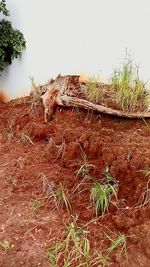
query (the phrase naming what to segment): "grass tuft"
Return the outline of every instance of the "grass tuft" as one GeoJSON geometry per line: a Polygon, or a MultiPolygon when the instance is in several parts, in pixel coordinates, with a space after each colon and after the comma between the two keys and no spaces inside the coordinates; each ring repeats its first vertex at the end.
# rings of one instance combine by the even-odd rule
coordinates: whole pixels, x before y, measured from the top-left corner
{"type": "Polygon", "coordinates": [[[107,210],[108,212],[109,200],[109,196],[111,192],[110,187],[109,189],[108,185],[104,185],[96,181],[95,182],[92,188],[91,193],[91,199],[93,203],[93,206],[95,206],[96,217],[98,217],[101,212],[102,217],[104,215],[107,210]]]}
{"type": "Polygon", "coordinates": [[[66,188],[65,188],[64,184],[62,184],[60,183],[59,187],[55,190],[53,191],[52,195],[53,195],[56,208],[59,210],[60,207],[65,206],[68,212],[71,210],[71,205],[68,197],[66,192],[66,188]]]}
{"type": "Polygon", "coordinates": [[[77,176],[79,176],[81,174],[83,178],[87,179],[91,179],[91,177],[89,173],[91,169],[95,169],[95,165],[89,163],[87,155],[84,153],[82,155],[83,160],[83,164],[82,164],[77,172],[77,176]]]}
{"type": "Polygon", "coordinates": [[[119,236],[115,239],[114,239],[106,234],[106,236],[111,242],[111,244],[109,248],[107,250],[109,255],[111,253],[116,249],[119,248],[120,250],[119,254],[121,253],[125,254],[125,255],[127,259],[127,255],[126,240],[127,239],[125,235],[126,234],[119,234],[119,236]]]}
{"type": "Polygon", "coordinates": [[[93,178],[90,174],[91,169],[92,170],[95,170],[96,166],[90,163],[89,163],[87,155],[86,155],[82,149],[82,147],[80,146],[82,158],[83,159],[83,163],[80,167],[76,172],[76,176],[77,178],[80,174],[83,178],[80,183],[76,186],[72,193],[73,194],[79,189],[81,185],[83,185],[84,182],[88,180],[89,182],[89,180],[93,180],[93,178]]]}
{"type": "Polygon", "coordinates": [[[107,211],[108,213],[109,206],[111,201],[116,207],[118,204],[118,196],[117,198],[118,190],[118,185],[116,180],[109,174],[107,168],[104,173],[105,175],[106,181],[102,182],[104,183],[100,183],[100,182],[95,180],[93,186],[91,190],[91,199],[95,208],[96,216],[97,218],[101,213],[102,217],[107,211]],[[111,200],[113,196],[115,198],[115,202],[114,204],[111,200]]]}
{"type": "Polygon", "coordinates": [[[136,65],[134,65],[130,55],[126,54],[128,53],[126,52],[125,62],[123,64],[121,69],[115,69],[113,75],[112,80],[112,84],[117,94],[118,102],[120,106],[123,110],[131,111],[135,111],[137,109],[138,103],[140,106],[140,102],[143,102],[144,107],[144,109],[146,105],[148,105],[146,90],[146,83],[144,83],[141,79],[140,81],[139,72],[139,67],[136,65]]]}

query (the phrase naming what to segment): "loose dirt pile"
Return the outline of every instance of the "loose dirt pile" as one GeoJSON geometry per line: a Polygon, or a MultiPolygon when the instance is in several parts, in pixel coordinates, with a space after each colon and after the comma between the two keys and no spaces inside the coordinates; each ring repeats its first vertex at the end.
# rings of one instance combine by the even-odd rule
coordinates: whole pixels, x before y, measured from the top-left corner
{"type": "MultiPolygon", "coordinates": [[[[150,263],[150,194],[148,186],[150,166],[150,121],[124,119],[85,111],[77,109],[65,108],[57,109],[54,119],[47,126],[43,122],[43,110],[42,105],[32,106],[30,96],[19,101],[13,101],[0,105],[0,234],[0,267],[32,267],[65,266],[61,264],[51,266],[48,256],[48,250],[55,242],[57,238],[61,239],[67,226],[75,219],[78,226],[86,226],[87,235],[91,245],[91,251],[97,250],[105,256],[112,243],[108,236],[115,240],[120,236],[126,236],[126,251],[119,245],[110,253],[105,266],[104,262],[93,266],[148,267],[150,263]],[[118,194],[119,204],[116,208],[111,202],[108,211],[103,217],[96,218],[95,209],[92,205],[90,198],[92,183],[90,179],[83,180],[82,174],[77,175],[77,172],[83,164],[83,153],[88,157],[88,164],[92,164],[96,167],[89,170],[90,176],[99,181],[104,180],[104,172],[109,168],[109,174],[118,182],[118,194]],[[65,206],[56,207],[54,199],[50,197],[53,189],[58,187],[60,183],[65,185],[68,198],[71,206],[71,210],[67,210],[65,206]]],[[[71,264],[67,266],[80,266],[71,264]]]]}

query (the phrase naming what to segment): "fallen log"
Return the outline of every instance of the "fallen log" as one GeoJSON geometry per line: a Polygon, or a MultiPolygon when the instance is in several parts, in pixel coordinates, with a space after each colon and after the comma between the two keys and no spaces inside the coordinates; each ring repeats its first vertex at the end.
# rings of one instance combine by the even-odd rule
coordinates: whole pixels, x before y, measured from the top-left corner
{"type": "Polygon", "coordinates": [[[135,112],[133,113],[116,110],[115,110],[111,108],[105,107],[101,105],[95,104],[86,100],[77,98],[76,97],[72,97],[65,95],[61,95],[60,98],[63,104],[63,106],[61,103],[61,106],[73,107],[77,107],[90,110],[96,111],[98,112],[107,114],[121,117],[132,118],[136,119],[143,118],[150,118],[150,112],[135,112]]]}
{"type": "MultiPolygon", "coordinates": [[[[52,84],[47,88],[47,92],[42,96],[44,108],[45,108],[45,114],[44,119],[46,123],[47,121],[47,116],[49,113],[49,116],[53,115],[56,108],[56,106],[77,107],[89,110],[97,111],[98,112],[107,114],[121,117],[137,119],[144,118],[150,118],[150,112],[128,112],[117,110],[97,104],[95,104],[91,102],[84,99],[80,98],[80,94],[78,94],[80,87],[79,80],[79,76],[74,75],[70,75],[64,76],[58,75],[58,76],[52,84]]],[[[82,93],[81,96],[82,98],[82,93]]]]}

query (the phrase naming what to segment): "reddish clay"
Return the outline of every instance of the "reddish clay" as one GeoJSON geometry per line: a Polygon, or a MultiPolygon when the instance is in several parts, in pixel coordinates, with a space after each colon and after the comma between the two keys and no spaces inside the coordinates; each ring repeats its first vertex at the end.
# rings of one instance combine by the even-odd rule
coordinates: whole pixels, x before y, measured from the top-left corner
{"type": "MultiPolygon", "coordinates": [[[[83,151],[90,162],[96,168],[90,170],[90,175],[100,181],[104,180],[104,171],[108,165],[109,173],[118,181],[118,191],[119,205],[118,209],[111,204],[109,211],[104,217],[88,225],[89,238],[93,247],[105,252],[111,242],[106,239],[106,233],[112,236],[121,233],[127,235],[127,250],[128,262],[125,255],[119,254],[119,249],[114,250],[110,258],[110,266],[119,267],[148,267],[150,262],[150,211],[148,199],[144,206],[141,198],[148,187],[149,175],[141,170],[150,170],[150,132],[143,120],[137,120],[123,119],[89,112],[77,109],[57,109],[55,116],[49,124],[43,124],[43,109],[41,105],[32,107],[29,97],[16,102],[0,103],[0,186],[1,190],[0,199],[0,242],[6,240],[10,242],[10,247],[6,252],[0,245],[0,267],[20,266],[33,267],[41,266],[48,267],[49,263],[46,253],[47,249],[52,245],[52,238],[61,237],[66,225],[71,221],[71,215],[78,216],[77,223],[81,225],[88,224],[95,216],[95,211],[90,201],[91,180],[86,180],[77,190],[75,195],[74,190],[83,179],[81,175],[76,175],[83,162],[83,151]],[[41,201],[49,191],[49,183],[55,188],[64,182],[70,198],[72,210],[69,214],[64,206],[57,211],[52,200],[41,201]],[[33,204],[38,202],[42,204],[34,211],[33,204]]],[[[149,126],[150,121],[146,120],[149,126]]]]}

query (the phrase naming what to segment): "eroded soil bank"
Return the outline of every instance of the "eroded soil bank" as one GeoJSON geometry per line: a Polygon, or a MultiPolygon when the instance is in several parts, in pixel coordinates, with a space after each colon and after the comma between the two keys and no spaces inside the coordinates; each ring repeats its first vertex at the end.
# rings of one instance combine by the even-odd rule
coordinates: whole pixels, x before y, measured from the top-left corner
{"type": "Polygon", "coordinates": [[[125,235],[127,252],[121,252],[120,246],[113,250],[108,261],[108,266],[121,267],[148,267],[150,263],[150,195],[148,186],[150,165],[150,121],[123,119],[89,112],[77,109],[57,109],[54,119],[47,126],[43,122],[43,110],[41,105],[32,106],[29,97],[19,102],[12,101],[5,104],[0,104],[0,243],[0,267],[35,267],[39,266],[44,267],[51,266],[47,255],[47,251],[57,238],[61,239],[65,228],[75,218],[78,226],[86,226],[92,250],[96,249],[104,254],[111,244],[107,236],[115,238],[120,235],[125,235]],[[77,176],[77,172],[83,164],[83,153],[87,156],[89,164],[96,166],[90,170],[90,175],[99,181],[104,180],[104,172],[108,166],[110,175],[115,178],[118,184],[118,194],[119,204],[117,208],[111,203],[109,207],[109,212],[102,218],[96,219],[95,210],[91,203],[90,197],[92,184],[91,180],[87,179],[81,184],[83,178],[81,174],[77,176]],[[61,183],[65,185],[67,195],[71,205],[70,212],[64,207],[56,208],[53,198],[49,198],[51,188],[57,188],[61,183]]]}

